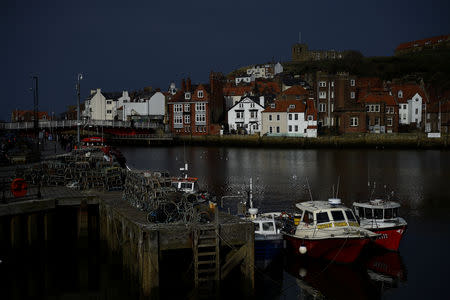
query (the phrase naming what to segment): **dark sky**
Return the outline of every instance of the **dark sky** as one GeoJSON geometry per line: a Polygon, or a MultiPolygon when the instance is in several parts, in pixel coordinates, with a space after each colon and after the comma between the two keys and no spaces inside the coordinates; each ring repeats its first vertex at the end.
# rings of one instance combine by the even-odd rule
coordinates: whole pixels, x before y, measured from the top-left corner
{"type": "Polygon", "coordinates": [[[308,44],[310,49],[360,50],[365,56],[383,56],[392,55],[397,43],[450,33],[449,19],[450,5],[448,0],[409,1],[399,0],[358,1],[332,0],[310,1],[261,0],[255,1],[236,0],[208,1],[156,1],[152,0],[132,1],[122,1],[2,0],[0,4],[0,33],[2,44],[0,48],[1,68],[0,79],[2,112],[0,118],[9,121],[11,111],[15,109],[33,109],[30,73],[39,74],[39,90],[40,110],[59,113],[65,110],[68,104],[76,104],[76,74],[82,72],[84,76],[81,87],[82,99],[87,96],[91,88],[101,88],[106,91],[132,90],[150,86],[166,90],[172,80],[179,86],[182,77],[190,76],[194,82],[207,82],[210,70],[227,73],[238,67],[275,60],[285,61],[290,59],[292,43],[297,42],[301,30],[302,41],[308,44]]]}

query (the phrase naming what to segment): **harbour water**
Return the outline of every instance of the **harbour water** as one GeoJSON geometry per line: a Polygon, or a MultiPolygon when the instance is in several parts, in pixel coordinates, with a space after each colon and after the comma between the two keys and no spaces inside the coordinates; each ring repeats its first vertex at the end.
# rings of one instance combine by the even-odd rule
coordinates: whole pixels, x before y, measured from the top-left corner
{"type": "MultiPolygon", "coordinates": [[[[214,193],[218,199],[228,195],[245,195],[248,188],[249,178],[253,178],[254,203],[263,211],[280,211],[292,208],[296,202],[310,199],[310,192],[314,200],[325,200],[338,190],[338,195],[348,207],[354,201],[363,201],[369,198],[389,196],[402,204],[401,213],[408,223],[408,229],[398,253],[379,251],[366,251],[356,263],[349,265],[309,261],[285,254],[268,266],[258,266],[255,272],[256,282],[256,295],[263,299],[359,299],[413,299],[428,297],[444,298],[447,293],[446,280],[450,264],[448,260],[450,227],[450,153],[446,151],[390,150],[293,150],[199,147],[121,147],[131,168],[168,171],[172,174],[178,174],[185,161],[189,163],[189,174],[199,178],[201,187],[214,193]]],[[[42,298],[61,299],[69,297],[76,299],[90,298],[103,299],[138,299],[139,293],[135,281],[122,271],[120,259],[109,253],[95,235],[79,240],[71,221],[77,214],[68,209],[56,222],[63,232],[61,241],[29,247],[25,245],[13,252],[1,245],[0,284],[0,297],[7,299],[42,298]]],[[[168,271],[162,276],[173,277],[173,284],[181,291],[188,290],[183,285],[183,274],[172,274],[168,271]]],[[[169,286],[165,286],[164,291],[176,290],[169,286]]],[[[177,258],[173,257],[164,260],[169,263],[177,258]]],[[[163,293],[162,297],[171,297],[170,293],[163,293]]],[[[224,299],[230,296],[222,294],[224,299]]]]}

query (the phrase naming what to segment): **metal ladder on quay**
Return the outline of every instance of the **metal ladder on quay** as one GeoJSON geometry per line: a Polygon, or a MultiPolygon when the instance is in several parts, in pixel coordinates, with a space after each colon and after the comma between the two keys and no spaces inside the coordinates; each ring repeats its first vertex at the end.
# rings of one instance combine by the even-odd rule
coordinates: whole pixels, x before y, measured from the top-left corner
{"type": "Polygon", "coordinates": [[[195,235],[194,240],[194,245],[193,249],[194,253],[194,274],[195,286],[198,292],[199,293],[208,295],[214,289],[218,290],[218,286],[220,278],[220,258],[219,254],[220,246],[220,239],[218,233],[218,227],[212,224],[200,225],[194,232],[195,235]]]}

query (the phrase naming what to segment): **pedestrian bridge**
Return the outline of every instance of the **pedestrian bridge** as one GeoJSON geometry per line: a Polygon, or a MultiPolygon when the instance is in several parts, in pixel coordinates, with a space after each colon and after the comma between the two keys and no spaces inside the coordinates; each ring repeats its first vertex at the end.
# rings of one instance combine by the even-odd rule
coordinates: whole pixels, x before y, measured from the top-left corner
{"type": "MultiPolygon", "coordinates": [[[[109,120],[90,120],[88,121],[80,121],[80,126],[82,129],[86,129],[94,127],[113,128],[143,129],[156,129],[165,127],[163,124],[151,122],[138,122],[109,120]]],[[[77,127],[77,120],[48,121],[40,120],[38,124],[40,129],[49,129],[68,128],[77,127]]],[[[0,129],[7,130],[25,130],[34,128],[34,122],[2,122],[0,125],[0,129]]]]}

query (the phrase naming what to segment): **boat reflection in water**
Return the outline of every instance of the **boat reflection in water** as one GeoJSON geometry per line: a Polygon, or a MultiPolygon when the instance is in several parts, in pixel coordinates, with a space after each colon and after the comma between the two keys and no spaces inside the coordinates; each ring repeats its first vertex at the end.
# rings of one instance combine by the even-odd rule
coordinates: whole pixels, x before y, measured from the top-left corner
{"type": "Polygon", "coordinates": [[[372,252],[364,261],[367,268],[367,273],[374,284],[378,286],[381,292],[391,288],[396,288],[407,281],[407,274],[405,266],[399,253],[391,251],[384,251],[380,250],[377,252],[372,252]]]}
{"type": "Polygon", "coordinates": [[[398,287],[398,282],[406,282],[406,271],[404,266],[398,253],[394,252],[380,252],[373,255],[363,256],[359,260],[352,264],[342,264],[300,256],[289,255],[285,262],[285,271],[296,278],[298,286],[300,289],[299,299],[381,299],[385,291],[390,288],[398,287]]]}

